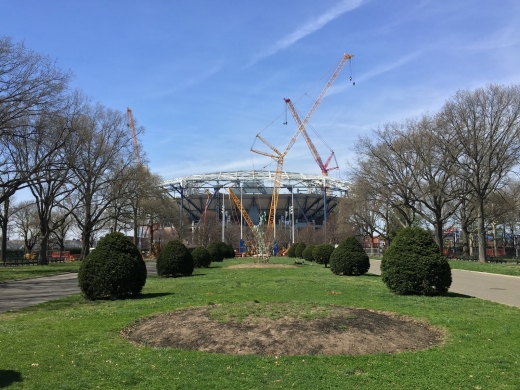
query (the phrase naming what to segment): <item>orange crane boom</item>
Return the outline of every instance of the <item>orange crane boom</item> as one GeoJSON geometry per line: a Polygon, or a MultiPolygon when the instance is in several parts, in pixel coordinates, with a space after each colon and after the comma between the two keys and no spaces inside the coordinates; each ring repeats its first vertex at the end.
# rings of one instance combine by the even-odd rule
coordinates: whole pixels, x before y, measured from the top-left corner
{"type": "Polygon", "coordinates": [[[254,226],[255,226],[248,214],[246,210],[244,208],[238,197],[236,196],[232,190],[232,186],[231,186],[229,187],[228,188],[228,192],[235,204],[239,209],[244,219],[250,228],[253,232],[254,233],[256,233],[254,226]]]}

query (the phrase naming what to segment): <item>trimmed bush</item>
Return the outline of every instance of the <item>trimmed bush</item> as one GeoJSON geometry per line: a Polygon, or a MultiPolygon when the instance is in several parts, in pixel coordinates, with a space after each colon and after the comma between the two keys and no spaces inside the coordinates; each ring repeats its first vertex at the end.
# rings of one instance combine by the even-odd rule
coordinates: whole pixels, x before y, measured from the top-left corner
{"type": "Polygon", "coordinates": [[[219,244],[216,242],[210,242],[206,248],[210,254],[211,258],[211,262],[222,262],[224,258],[224,256],[222,252],[221,251],[219,244]]]}
{"type": "Polygon", "coordinates": [[[324,264],[325,268],[328,264],[331,256],[335,248],[332,245],[328,244],[322,244],[315,246],[312,253],[314,259],[316,263],[320,264],[324,264]]]}
{"type": "Polygon", "coordinates": [[[295,252],[298,245],[298,243],[293,243],[288,249],[286,255],[290,258],[295,258],[296,256],[295,252]]]}
{"type": "Polygon", "coordinates": [[[401,295],[432,295],[443,294],[447,292],[452,282],[451,269],[447,260],[440,252],[439,248],[429,233],[421,228],[409,227],[400,230],[383,256],[381,264],[382,280],[392,292],[401,295]]]}
{"type": "Polygon", "coordinates": [[[235,258],[235,250],[231,244],[229,244],[227,245],[228,249],[228,257],[226,257],[230,259],[235,258]]]}
{"type": "Polygon", "coordinates": [[[229,257],[229,252],[227,244],[224,242],[220,242],[216,243],[218,244],[223,259],[228,259],[229,257]]]}
{"type": "Polygon", "coordinates": [[[165,276],[192,275],[194,268],[194,263],[192,254],[182,242],[178,240],[172,240],[163,247],[157,258],[156,262],[157,272],[159,276],[165,276]]]}
{"type": "Polygon", "coordinates": [[[78,274],[78,278],[79,286],[85,297],[91,300],[107,298],[115,299],[118,297],[135,296],[140,294],[146,282],[147,272],[145,263],[138,249],[124,234],[117,232],[113,232],[102,238],[88,256],[81,263],[78,274]]]}
{"type": "Polygon", "coordinates": [[[307,261],[312,262],[314,261],[313,252],[313,251],[316,246],[313,244],[308,244],[302,253],[302,255],[303,259],[307,261]]]}
{"type": "Polygon", "coordinates": [[[364,274],[369,270],[370,264],[368,256],[359,242],[355,237],[348,237],[335,248],[330,257],[330,268],[333,273],[337,275],[360,275],[364,274]]]}
{"type": "Polygon", "coordinates": [[[302,242],[303,243],[299,243],[295,250],[295,257],[298,258],[302,258],[304,249],[305,251],[306,245],[306,244],[302,242]]]}
{"type": "Polygon", "coordinates": [[[202,268],[202,267],[206,268],[210,266],[211,262],[211,256],[210,254],[204,246],[198,246],[191,251],[195,268],[202,268]]]}

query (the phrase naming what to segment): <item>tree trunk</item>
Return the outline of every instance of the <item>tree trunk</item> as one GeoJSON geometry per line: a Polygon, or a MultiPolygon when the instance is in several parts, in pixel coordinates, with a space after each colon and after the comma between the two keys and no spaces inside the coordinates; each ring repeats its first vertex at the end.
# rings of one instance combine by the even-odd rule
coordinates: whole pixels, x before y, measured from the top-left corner
{"type": "Polygon", "coordinates": [[[463,258],[466,258],[470,256],[470,233],[468,228],[466,224],[463,224],[461,228],[462,232],[462,238],[463,250],[462,254],[463,258]]]}
{"type": "Polygon", "coordinates": [[[47,256],[48,242],[48,238],[49,234],[41,229],[40,233],[41,235],[39,254],[38,261],[38,265],[48,265],[49,262],[47,256]]]}
{"type": "Polygon", "coordinates": [[[444,238],[443,230],[443,226],[441,222],[437,222],[434,227],[435,229],[435,234],[434,238],[439,248],[441,254],[443,254],[444,238]]]}
{"type": "Polygon", "coordinates": [[[3,205],[4,207],[3,214],[1,218],[2,241],[1,246],[1,259],[4,264],[5,264],[7,253],[7,244],[8,224],[8,220],[9,202],[9,198],[5,198],[3,205]]]}

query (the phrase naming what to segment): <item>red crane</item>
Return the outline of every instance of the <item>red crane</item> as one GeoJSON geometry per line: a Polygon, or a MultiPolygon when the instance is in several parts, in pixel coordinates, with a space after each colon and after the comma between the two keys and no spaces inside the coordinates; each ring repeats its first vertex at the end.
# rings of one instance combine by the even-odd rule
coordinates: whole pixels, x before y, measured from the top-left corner
{"type": "Polygon", "coordinates": [[[326,85],[318,97],[303,121],[302,122],[291,100],[287,98],[284,99],[298,126],[298,132],[302,134],[315,160],[319,166],[321,171],[324,176],[327,176],[329,171],[336,169],[338,169],[338,166],[330,168],[327,167],[334,155],[334,151],[331,150],[331,154],[324,164],[321,158],[310,138],[305,128],[305,127],[326,94],[341,71],[347,61],[351,59],[354,56],[349,54],[345,54],[326,85]]]}

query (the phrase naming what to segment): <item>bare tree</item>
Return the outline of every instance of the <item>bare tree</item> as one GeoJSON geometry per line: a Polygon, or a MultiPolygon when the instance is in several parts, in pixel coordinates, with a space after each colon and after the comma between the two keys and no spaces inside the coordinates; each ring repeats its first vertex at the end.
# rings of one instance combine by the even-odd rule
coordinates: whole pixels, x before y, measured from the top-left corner
{"type": "Polygon", "coordinates": [[[88,255],[92,237],[96,231],[106,228],[111,216],[108,209],[121,194],[113,191],[114,184],[120,183],[126,179],[126,168],[133,163],[133,153],[131,136],[127,130],[125,116],[120,112],[109,109],[99,104],[86,107],[75,129],[73,142],[77,145],[77,150],[72,168],[72,187],[76,190],[72,197],[74,210],[72,214],[78,226],[82,232],[82,256],[88,255]]]}
{"type": "MultiPolygon", "coordinates": [[[[3,179],[1,183],[0,203],[26,184],[29,177],[39,172],[41,165],[46,162],[47,156],[41,154],[39,159],[33,159],[26,170],[19,171],[13,167],[13,159],[16,160],[18,148],[13,148],[12,144],[15,140],[19,145],[25,143],[19,139],[29,139],[35,142],[41,140],[45,137],[35,124],[43,116],[52,115],[61,108],[64,98],[64,94],[72,73],[59,70],[53,61],[26,48],[23,43],[15,44],[9,37],[0,37],[0,174],[3,179]]],[[[28,159],[32,153],[24,156],[28,159]]]]}
{"type": "Polygon", "coordinates": [[[15,229],[24,241],[24,247],[27,252],[31,252],[38,240],[39,232],[39,222],[37,208],[35,203],[31,201],[23,201],[13,207],[13,215],[12,217],[15,229]]]}
{"type": "Polygon", "coordinates": [[[506,177],[517,164],[520,156],[520,87],[516,85],[508,86],[491,85],[472,91],[459,91],[450,99],[446,102],[440,114],[441,124],[446,130],[439,133],[449,155],[449,163],[457,167],[460,176],[467,184],[473,195],[477,207],[479,262],[486,262],[485,202],[489,195],[501,187],[506,177]]]}

